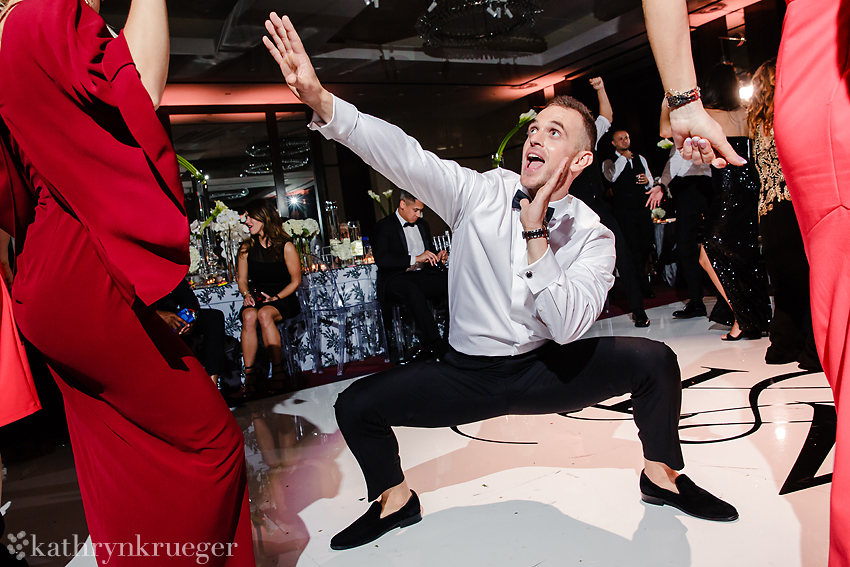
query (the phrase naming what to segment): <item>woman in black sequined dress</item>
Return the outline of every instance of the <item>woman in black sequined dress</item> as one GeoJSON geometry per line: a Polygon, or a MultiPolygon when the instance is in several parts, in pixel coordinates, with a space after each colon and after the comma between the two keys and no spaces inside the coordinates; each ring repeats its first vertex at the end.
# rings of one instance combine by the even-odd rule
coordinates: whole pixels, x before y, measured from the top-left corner
{"type": "Polygon", "coordinates": [[[757,210],[760,188],[759,176],[752,164],[752,144],[747,123],[747,110],[741,105],[738,81],[733,68],[728,65],[718,65],[710,71],[703,82],[702,93],[703,102],[710,115],[723,127],[724,133],[736,152],[749,162],[741,167],[730,165],[722,169],[712,167],[713,201],[706,219],[706,228],[700,262],[734,313],[735,320],[730,332],[721,338],[725,340],[737,340],[742,337],[758,338],[769,328],[770,310],[766,273],[758,242],[759,231],[757,210]]]}

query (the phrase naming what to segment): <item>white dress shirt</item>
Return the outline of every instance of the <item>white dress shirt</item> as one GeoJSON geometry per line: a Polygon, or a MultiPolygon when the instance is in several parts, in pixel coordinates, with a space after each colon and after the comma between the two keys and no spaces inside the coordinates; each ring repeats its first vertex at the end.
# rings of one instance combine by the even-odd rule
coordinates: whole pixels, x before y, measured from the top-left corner
{"type": "Polygon", "coordinates": [[[408,224],[396,209],[396,216],[400,223],[401,223],[407,244],[407,249],[410,256],[410,265],[412,266],[416,264],[416,257],[425,251],[425,246],[419,228],[416,226],[404,226],[408,224]]]}
{"type": "Polygon", "coordinates": [[[611,128],[611,123],[605,116],[599,115],[595,121],[595,126],[597,134],[596,141],[594,145],[594,150],[596,150],[599,142],[604,135],[611,128]]]}
{"type": "MultiPolygon", "coordinates": [[[[630,160],[615,150],[615,160],[608,159],[604,161],[602,167],[603,173],[608,181],[612,183],[616,181],[627,165],[631,164],[635,157],[630,160]]],[[[653,185],[653,178],[650,172],[647,162],[644,157],[633,153],[639,158],[644,168],[644,171],[648,181],[646,185],[647,190],[651,189],[653,185]]]]}
{"type": "Polygon", "coordinates": [[[513,195],[521,187],[519,174],[499,168],[481,173],[440,158],[422,149],[418,142],[393,125],[359,111],[351,104],[335,97],[333,118],[326,124],[314,114],[310,127],[350,148],[368,164],[398,186],[414,194],[441,217],[453,230],[451,267],[449,271],[450,345],[460,352],[472,355],[513,355],[528,352],[551,340],[564,344],[580,338],[595,321],[614,282],[615,251],[613,234],[601,224],[595,213],[581,201],[569,195],[550,205],[556,210],[548,226],[551,233],[547,252],[538,260],[529,266],[526,244],[522,237],[518,211],[511,208],[513,195]]]}
{"type": "Polygon", "coordinates": [[[711,168],[710,164],[694,164],[693,161],[684,159],[679,151],[675,147],[671,149],[671,154],[667,162],[660,178],[660,183],[667,187],[674,177],[699,176],[706,176],[711,177],[711,168]]]}

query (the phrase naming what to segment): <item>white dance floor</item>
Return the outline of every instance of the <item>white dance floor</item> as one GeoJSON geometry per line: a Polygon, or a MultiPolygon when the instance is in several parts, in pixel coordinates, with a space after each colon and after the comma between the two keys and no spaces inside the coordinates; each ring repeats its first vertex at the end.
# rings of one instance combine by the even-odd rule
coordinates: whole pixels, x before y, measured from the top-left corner
{"type": "MultiPolygon", "coordinates": [[[[626,315],[597,322],[589,335],[640,335],[666,342],[678,354],[684,385],[681,430],[686,466],[684,472],[702,486],[738,507],[740,520],[727,524],[694,519],[672,508],[643,504],[637,486],[643,458],[627,399],[615,399],[571,415],[511,416],[450,429],[397,429],[407,480],[420,497],[424,511],[422,523],[390,533],[363,548],[339,552],[329,550],[329,539],[367,509],[365,483],[336,426],[332,405],[347,381],[256,402],[233,411],[245,434],[258,566],[485,567],[588,566],[826,566],[828,543],[828,511],[835,415],[831,392],[822,373],[806,373],[793,364],[770,367],[763,362],[768,340],[722,342],[719,336],[728,330],[705,319],[673,320],[671,314],[681,303],[648,310],[652,323],[648,329],[636,329],[626,315]]],[[[11,470],[3,495],[12,501],[11,529],[56,521],[43,515],[49,508],[34,492],[21,490],[22,486],[68,486],[68,452],[66,448],[29,465],[25,474],[11,470]]],[[[57,560],[32,557],[29,565],[95,566],[92,557],[57,560]]],[[[88,534],[83,524],[73,532],[88,534]]]]}

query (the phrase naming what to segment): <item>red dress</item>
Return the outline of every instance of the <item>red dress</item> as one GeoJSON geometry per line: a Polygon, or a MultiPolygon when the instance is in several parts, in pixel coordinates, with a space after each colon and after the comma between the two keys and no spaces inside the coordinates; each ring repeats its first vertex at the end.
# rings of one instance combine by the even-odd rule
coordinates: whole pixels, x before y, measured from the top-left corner
{"type": "MultiPolygon", "coordinates": [[[[208,565],[254,566],[242,433],[202,366],[149,305],[172,290],[187,271],[188,230],[175,155],[136,70],[123,35],[113,40],[100,17],[82,0],[21,0],[7,12],[0,48],[0,116],[8,129],[0,147],[0,227],[23,241],[13,293],[14,312],[23,335],[42,351],[64,396],[77,473],[92,542],[125,546],[109,560],[109,565],[189,566],[206,557],[208,565]]],[[[105,551],[96,547],[99,562],[107,559],[105,551]]]]}
{"type": "Polygon", "coordinates": [[[850,566],[850,415],[850,389],[843,390],[843,378],[850,378],[850,232],[850,156],[847,152],[847,129],[850,124],[850,97],[848,93],[848,57],[850,53],[850,7],[845,0],[789,0],[779,54],[774,129],[778,154],[792,197],[809,261],[813,328],[818,352],[827,378],[832,386],[838,418],[836,447],[831,496],[830,567],[850,566]]]}

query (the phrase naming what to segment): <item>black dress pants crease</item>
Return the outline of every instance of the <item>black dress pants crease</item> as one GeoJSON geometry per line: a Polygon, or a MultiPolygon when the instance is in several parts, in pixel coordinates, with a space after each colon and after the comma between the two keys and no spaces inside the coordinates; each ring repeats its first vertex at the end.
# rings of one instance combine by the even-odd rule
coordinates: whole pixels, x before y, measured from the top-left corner
{"type": "Polygon", "coordinates": [[[664,463],[677,471],[685,466],[677,434],[681,401],[681,379],[676,354],[663,343],[635,337],[603,337],[583,339],[564,345],[549,343],[531,352],[515,356],[469,356],[451,349],[441,361],[431,361],[398,367],[357,380],[339,395],[335,407],[338,425],[366,478],[369,500],[376,500],[384,491],[404,481],[394,425],[431,428],[455,426],[505,415],[536,415],[579,410],[613,397],[631,393],[635,421],[646,459],[664,463]]]}
{"type": "MultiPolygon", "coordinates": [[[[613,214],[623,235],[626,249],[633,269],[641,290],[648,295],[652,292],[646,273],[646,266],[650,256],[653,238],[653,228],[650,210],[646,208],[634,209],[614,206],[613,214]]],[[[618,248],[618,257],[620,252],[618,248]]]]}

